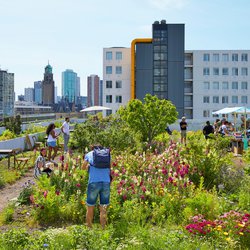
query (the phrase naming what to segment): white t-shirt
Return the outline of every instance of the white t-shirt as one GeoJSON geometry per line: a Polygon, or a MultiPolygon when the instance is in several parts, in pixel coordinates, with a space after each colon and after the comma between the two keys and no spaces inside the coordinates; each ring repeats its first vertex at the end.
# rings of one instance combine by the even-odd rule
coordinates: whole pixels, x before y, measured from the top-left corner
{"type": "Polygon", "coordinates": [[[69,123],[65,121],[62,126],[63,132],[68,135],[69,135],[69,127],[70,129],[69,123]]]}

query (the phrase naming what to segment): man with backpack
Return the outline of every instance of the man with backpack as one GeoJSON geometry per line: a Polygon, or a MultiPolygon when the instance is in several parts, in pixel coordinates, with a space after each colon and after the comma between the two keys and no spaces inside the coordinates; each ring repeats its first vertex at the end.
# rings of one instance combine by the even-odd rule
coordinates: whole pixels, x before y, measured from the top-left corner
{"type": "Polygon", "coordinates": [[[93,220],[94,214],[94,210],[98,197],[100,202],[99,204],[100,212],[100,225],[104,228],[107,222],[107,206],[109,205],[110,199],[110,164],[111,162],[110,149],[99,146],[92,146],[92,151],[88,152],[85,156],[82,168],[88,170],[89,174],[89,177],[87,191],[87,195],[86,206],[87,204],[86,220],[87,226],[91,228],[93,220]]]}

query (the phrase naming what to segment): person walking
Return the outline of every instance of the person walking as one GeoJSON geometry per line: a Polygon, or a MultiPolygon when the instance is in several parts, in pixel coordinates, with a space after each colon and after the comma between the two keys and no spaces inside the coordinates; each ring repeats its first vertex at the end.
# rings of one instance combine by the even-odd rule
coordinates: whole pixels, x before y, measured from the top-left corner
{"type": "Polygon", "coordinates": [[[63,133],[64,141],[64,153],[67,153],[68,151],[68,144],[70,137],[70,130],[69,132],[70,127],[69,123],[70,121],[69,117],[66,117],[64,123],[62,124],[61,131],[63,133]]]}
{"type": "Polygon", "coordinates": [[[180,123],[181,137],[181,141],[182,145],[184,143],[186,147],[186,141],[187,125],[186,118],[183,116],[180,123]]]}
{"type": "Polygon", "coordinates": [[[203,133],[205,137],[205,139],[211,138],[209,136],[209,134],[213,134],[214,133],[214,129],[212,125],[211,125],[209,121],[206,121],[206,124],[203,129],[203,133]]]}
{"type": "Polygon", "coordinates": [[[110,153],[109,149],[104,149],[106,148],[101,149],[103,155],[108,151],[109,159],[104,161],[108,163],[106,167],[97,167],[97,163],[95,155],[100,147],[101,146],[93,146],[91,151],[86,154],[84,158],[84,162],[83,163],[82,168],[88,170],[89,174],[89,177],[87,191],[87,198],[86,203],[87,207],[86,218],[86,224],[91,229],[94,215],[94,210],[98,197],[99,197],[100,219],[100,223],[103,229],[107,222],[107,208],[110,202],[110,184],[111,180],[110,175],[110,153]]]}
{"type": "Polygon", "coordinates": [[[51,159],[54,160],[57,154],[58,147],[57,146],[57,137],[61,134],[56,134],[55,129],[55,125],[54,123],[50,123],[47,128],[46,130],[47,138],[48,136],[47,143],[47,144],[49,148],[48,157],[49,162],[51,159]],[[51,155],[53,149],[53,155],[51,155]]]}

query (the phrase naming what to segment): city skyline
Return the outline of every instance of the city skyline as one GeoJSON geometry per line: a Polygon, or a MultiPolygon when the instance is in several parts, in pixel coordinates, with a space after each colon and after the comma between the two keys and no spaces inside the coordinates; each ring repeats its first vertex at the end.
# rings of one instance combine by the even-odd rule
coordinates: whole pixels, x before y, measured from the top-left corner
{"type": "Polygon", "coordinates": [[[202,2],[197,0],[154,0],[134,1],[130,0],[117,4],[115,0],[101,1],[84,1],[76,0],[72,2],[61,0],[48,1],[48,0],[34,2],[29,0],[20,1],[16,0],[8,1],[0,0],[2,32],[0,42],[0,68],[15,74],[15,88],[16,96],[24,93],[24,88],[33,87],[35,81],[42,80],[45,67],[49,61],[53,69],[55,83],[60,93],[61,87],[61,73],[67,69],[73,69],[81,79],[81,95],[87,95],[87,77],[92,74],[96,74],[102,79],[103,75],[102,68],[103,48],[116,47],[130,47],[131,41],[136,38],[144,38],[151,37],[151,26],[153,22],[164,19],[169,23],[185,23],[185,50],[212,49],[218,50],[249,49],[250,25],[248,19],[248,12],[250,4],[247,0],[241,0],[237,2],[219,1],[206,1],[202,2]]]}

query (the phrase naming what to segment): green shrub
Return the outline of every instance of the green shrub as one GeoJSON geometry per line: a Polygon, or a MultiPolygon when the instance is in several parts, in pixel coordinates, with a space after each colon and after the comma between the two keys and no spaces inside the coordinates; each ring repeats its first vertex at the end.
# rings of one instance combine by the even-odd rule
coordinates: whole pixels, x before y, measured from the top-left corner
{"type": "Polygon", "coordinates": [[[2,134],[0,137],[0,141],[13,139],[17,137],[16,136],[15,133],[11,131],[8,129],[6,129],[2,134]]]}
{"type": "Polygon", "coordinates": [[[250,212],[250,190],[249,192],[250,184],[250,176],[245,176],[245,178],[244,178],[239,191],[239,207],[243,212],[244,210],[247,211],[249,214],[250,212]]]}
{"type": "Polygon", "coordinates": [[[190,172],[189,176],[192,182],[199,187],[201,175],[204,179],[204,183],[203,184],[206,189],[210,189],[221,184],[220,174],[224,166],[231,165],[231,155],[227,151],[230,142],[230,138],[224,138],[220,136],[215,136],[211,139],[207,140],[204,139],[204,136],[201,131],[196,131],[198,132],[193,132],[188,135],[187,145],[181,153],[186,160],[190,166],[190,172]]]}
{"type": "Polygon", "coordinates": [[[219,204],[219,200],[217,196],[216,190],[213,189],[213,191],[209,192],[203,189],[202,184],[202,180],[199,188],[195,190],[194,196],[186,199],[186,206],[184,210],[183,209],[183,214],[186,219],[188,219],[193,216],[202,214],[206,219],[213,219],[217,216],[218,216],[220,212],[219,208],[220,208],[219,204]]]}
{"type": "Polygon", "coordinates": [[[14,213],[15,212],[14,208],[14,204],[12,203],[11,203],[6,207],[4,208],[0,216],[0,220],[1,224],[7,224],[11,222],[12,222],[14,213]]]}

